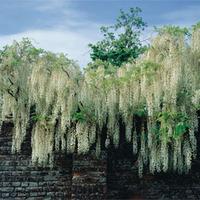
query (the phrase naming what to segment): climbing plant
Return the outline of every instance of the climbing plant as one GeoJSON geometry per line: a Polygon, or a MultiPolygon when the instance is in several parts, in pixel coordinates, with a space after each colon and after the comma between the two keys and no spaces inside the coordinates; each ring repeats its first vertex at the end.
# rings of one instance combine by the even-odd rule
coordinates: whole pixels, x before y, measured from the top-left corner
{"type": "Polygon", "coordinates": [[[196,24],[189,35],[188,30],[175,27],[165,27],[159,30],[148,49],[137,61],[127,63],[118,69],[109,63],[97,60],[82,72],[75,63],[62,54],[55,54],[36,48],[26,39],[19,43],[15,42],[10,46],[5,47],[0,53],[0,97],[1,122],[8,120],[14,122],[13,143],[13,151],[20,151],[21,146],[28,128],[32,130],[32,159],[33,163],[42,165],[53,164],[54,151],[65,151],[70,154],[76,152],[80,154],[88,153],[93,147],[96,151],[96,155],[99,156],[103,147],[109,146],[108,139],[112,148],[118,148],[120,144],[120,134],[121,126],[124,125],[126,143],[132,146],[133,155],[137,158],[139,177],[148,168],[151,173],[173,171],[180,173],[186,173],[190,170],[192,161],[196,156],[196,149],[197,143],[196,139],[198,120],[196,113],[200,107],[200,80],[199,76],[200,70],[200,28],[196,24]]]}

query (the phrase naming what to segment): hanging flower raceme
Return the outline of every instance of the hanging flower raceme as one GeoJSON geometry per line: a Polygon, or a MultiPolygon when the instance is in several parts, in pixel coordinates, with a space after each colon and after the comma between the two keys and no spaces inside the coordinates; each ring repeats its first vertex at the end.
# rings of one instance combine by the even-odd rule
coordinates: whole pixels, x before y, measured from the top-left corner
{"type": "Polygon", "coordinates": [[[95,61],[82,75],[80,70],[73,61],[67,59],[65,55],[59,55],[34,48],[27,39],[21,43],[15,43],[0,52],[0,108],[1,116],[0,121],[12,120],[14,124],[13,143],[13,151],[19,151],[25,136],[27,128],[32,129],[32,161],[42,165],[53,164],[54,152],[62,150],[70,154],[74,153],[83,154],[89,153],[92,148],[96,150],[97,157],[101,154],[102,147],[109,147],[118,148],[124,136],[127,145],[132,147],[133,154],[138,160],[138,170],[140,177],[148,167],[150,173],[173,171],[180,173],[186,173],[190,170],[192,161],[196,156],[196,149],[197,143],[195,135],[197,131],[197,118],[196,113],[200,106],[200,81],[199,77],[200,67],[200,53],[198,45],[200,40],[199,28],[197,25],[193,30],[191,45],[186,39],[186,30],[174,27],[162,29],[153,40],[151,45],[143,55],[133,63],[128,63],[118,69],[105,62],[95,61]],[[122,138],[123,130],[125,134],[122,138]]]}
{"type": "Polygon", "coordinates": [[[39,56],[42,52],[42,50],[34,48],[28,39],[24,39],[21,43],[14,42],[13,45],[4,47],[4,48],[0,53],[0,88],[1,104],[0,102],[1,110],[1,121],[6,121],[11,118],[14,124],[13,140],[12,147],[12,151],[20,151],[22,143],[26,134],[26,130],[29,125],[30,106],[29,95],[29,77],[32,71],[32,69],[39,56]]]}
{"type": "Polygon", "coordinates": [[[73,62],[69,60],[63,55],[56,55],[48,52],[39,59],[37,64],[32,71],[29,84],[30,90],[30,98],[31,104],[35,106],[34,115],[33,117],[34,121],[33,135],[34,140],[32,140],[33,153],[32,156],[33,161],[37,161],[41,163],[44,161],[48,163],[48,158],[50,164],[52,164],[53,150],[55,144],[55,150],[65,150],[67,145],[67,137],[72,137],[67,135],[71,133],[72,119],[72,114],[77,111],[78,105],[78,99],[80,74],[79,70],[73,62]],[[46,139],[44,141],[40,140],[41,137],[46,139]],[[41,148],[37,148],[39,144],[41,148]],[[45,153],[46,156],[42,155],[45,153]],[[41,154],[42,160],[40,157],[41,154]]]}

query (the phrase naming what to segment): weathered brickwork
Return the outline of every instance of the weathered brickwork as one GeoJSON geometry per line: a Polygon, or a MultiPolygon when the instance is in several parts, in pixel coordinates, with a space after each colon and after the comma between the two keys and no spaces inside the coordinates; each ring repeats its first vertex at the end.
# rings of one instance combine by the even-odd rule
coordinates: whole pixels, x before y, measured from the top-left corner
{"type": "Polygon", "coordinates": [[[140,200],[151,200],[162,199],[169,200],[173,199],[178,200],[189,200],[193,199],[198,200],[200,199],[200,163],[197,161],[194,162],[192,169],[190,173],[186,175],[168,174],[145,174],[140,180],[137,175],[137,163],[133,160],[124,156],[124,158],[118,158],[114,157],[108,160],[107,181],[108,199],[113,200],[121,199],[140,200]]]}
{"type": "Polygon", "coordinates": [[[60,200],[106,200],[129,199],[135,200],[146,199],[192,199],[200,199],[200,165],[198,161],[195,161],[191,172],[187,175],[167,174],[161,174],[153,175],[147,174],[140,180],[137,175],[137,163],[131,155],[129,151],[124,152],[122,151],[117,152],[111,149],[102,153],[98,160],[93,152],[89,155],[69,156],[63,154],[59,154],[55,156],[56,163],[54,169],[35,167],[31,165],[31,152],[30,137],[27,137],[22,147],[22,152],[19,154],[11,154],[11,139],[12,124],[4,124],[0,137],[0,200],[21,200],[25,199],[34,200],[43,200],[47,199],[60,200]]]}
{"type": "Polygon", "coordinates": [[[12,126],[9,124],[5,124],[0,135],[0,199],[20,199],[18,200],[27,199],[31,200],[54,199],[71,199],[71,176],[72,158],[66,156],[61,154],[56,156],[56,164],[53,169],[47,168],[38,168],[31,165],[31,161],[30,156],[31,155],[30,148],[30,140],[26,141],[23,146],[22,151],[19,155],[15,154],[11,154],[11,136],[12,126]]]}
{"type": "Polygon", "coordinates": [[[106,199],[107,189],[107,181],[106,177],[107,173],[107,169],[106,154],[102,154],[101,158],[97,160],[95,156],[94,157],[92,152],[90,156],[74,156],[73,163],[73,167],[72,171],[73,175],[72,180],[72,199],[75,200],[83,199],[88,200],[97,200],[106,199]]]}

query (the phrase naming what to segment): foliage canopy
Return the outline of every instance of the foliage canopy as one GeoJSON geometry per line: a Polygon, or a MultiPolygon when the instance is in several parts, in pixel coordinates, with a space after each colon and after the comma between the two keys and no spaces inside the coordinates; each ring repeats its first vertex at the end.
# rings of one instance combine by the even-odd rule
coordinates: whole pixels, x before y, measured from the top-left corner
{"type": "Polygon", "coordinates": [[[88,44],[91,49],[91,57],[93,61],[99,60],[108,62],[115,66],[120,67],[121,65],[129,60],[133,60],[137,58],[140,54],[144,52],[145,48],[141,43],[140,38],[140,34],[142,30],[146,27],[146,23],[145,23],[140,15],[141,9],[137,7],[135,8],[131,8],[127,13],[120,9],[120,14],[117,20],[116,24],[107,27],[103,26],[100,30],[104,38],[100,41],[95,44],[88,44]]]}
{"type": "Polygon", "coordinates": [[[14,122],[13,143],[13,152],[20,151],[27,129],[32,127],[32,162],[42,165],[52,164],[55,151],[65,151],[70,154],[75,152],[77,146],[77,154],[84,154],[89,152],[94,146],[98,157],[105,145],[104,130],[111,143],[112,148],[118,148],[120,144],[120,124],[122,119],[125,129],[126,142],[132,145],[133,154],[138,158],[139,175],[141,176],[146,165],[151,173],[163,171],[175,171],[181,173],[186,173],[190,170],[192,161],[196,156],[196,148],[197,144],[196,137],[198,121],[196,113],[200,106],[200,66],[199,62],[200,56],[200,29],[196,27],[192,33],[190,42],[186,44],[186,37],[185,32],[181,32],[177,35],[167,30],[160,33],[154,38],[150,47],[143,55],[134,62],[128,63],[111,73],[106,66],[109,62],[96,61],[93,68],[88,68],[83,74],[74,62],[62,54],[55,54],[36,48],[26,39],[19,43],[15,42],[10,46],[6,46],[0,53],[0,100],[1,122],[8,120],[14,122]]]}

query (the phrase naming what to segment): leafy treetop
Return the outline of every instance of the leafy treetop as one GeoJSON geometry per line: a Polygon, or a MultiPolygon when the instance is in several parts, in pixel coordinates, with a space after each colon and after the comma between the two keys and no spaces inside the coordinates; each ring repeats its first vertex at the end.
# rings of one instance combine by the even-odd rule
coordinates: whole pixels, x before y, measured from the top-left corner
{"type": "Polygon", "coordinates": [[[125,62],[136,59],[140,54],[144,52],[145,48],[141,43],[139,37],[141,33],[147,25],[139,14],[141,13],[141,9],[137,7],[135,8],[130,8],[129,12],[127,13],[120,9],[120,14],[116,21],[118,21],[114,25],[106,27],[104,26],[100,28],[101,32],[103,35],[103,40],[99,41],[95,44],[88,44],[91,49],[91,57],[93,61],[100,60],[108,62],[115,66],[119,67],[125,62]]]}

